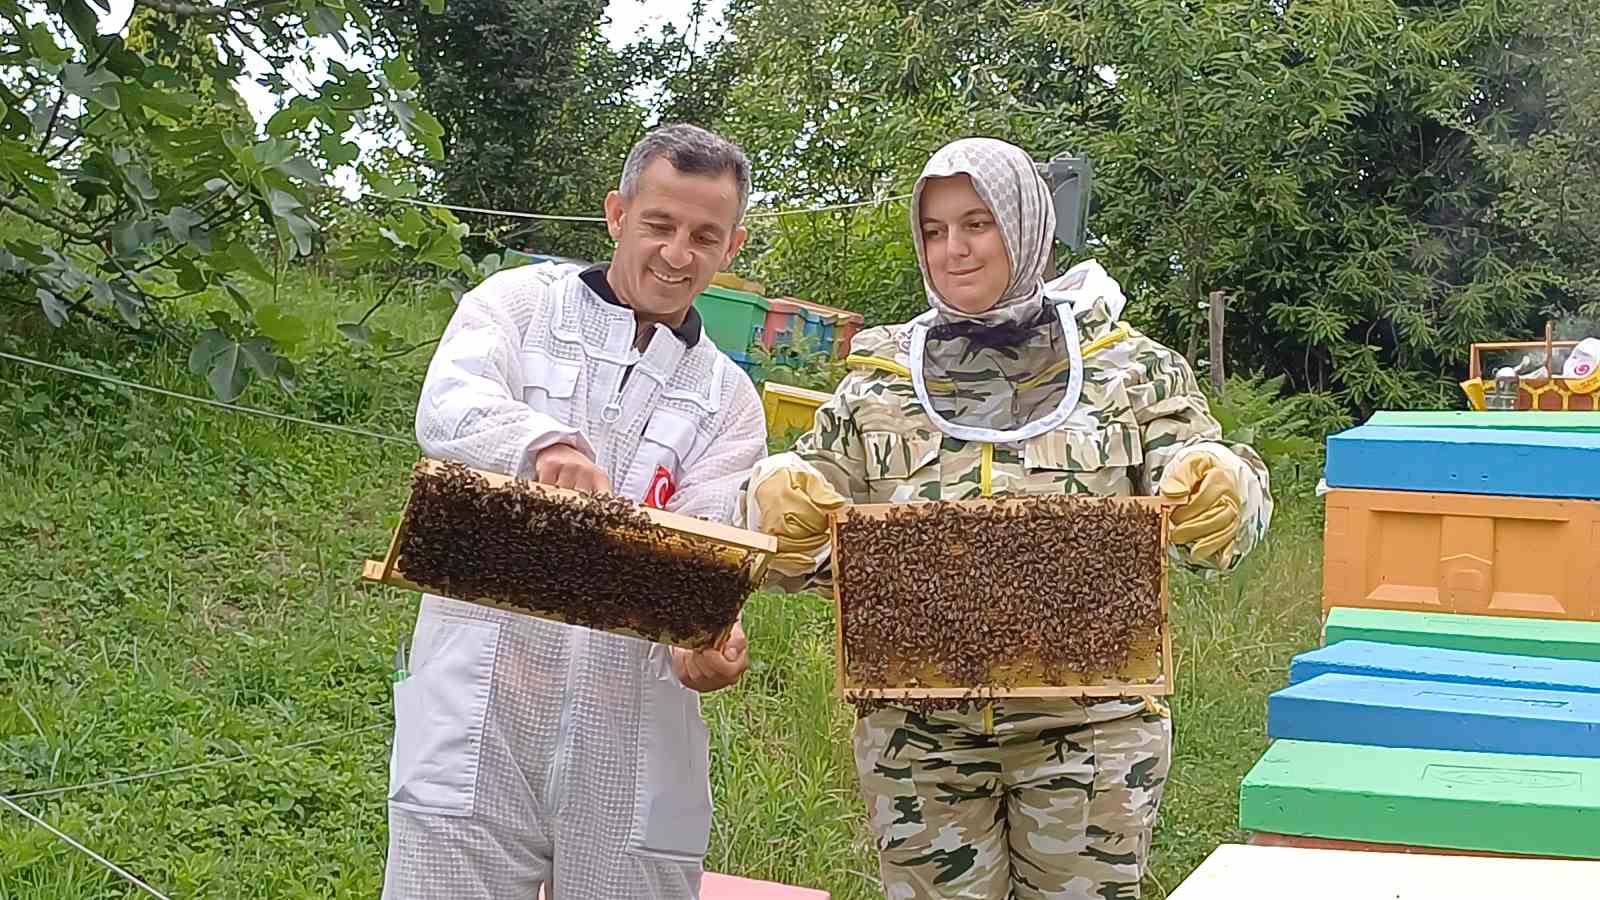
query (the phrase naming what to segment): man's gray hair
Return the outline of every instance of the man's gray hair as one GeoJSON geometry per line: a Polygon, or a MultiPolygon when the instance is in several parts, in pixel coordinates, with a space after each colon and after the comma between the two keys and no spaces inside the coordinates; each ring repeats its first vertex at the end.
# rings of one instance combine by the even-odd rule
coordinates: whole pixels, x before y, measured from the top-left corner
{"type": "Polygon", "coordinates": [[[708,130],[689,124],[673,124],[652,131],[634,145],[625,163],[619,189],[623,197],[631,199],[637,191],[644,170],[657,158],[665,157],[680,172],[693,175],[716,176],[726,172],[733,174],[738,190],[738,209],[735,225],[743,221],[752,187],[750,165],[745,153],[734,143],[708,130]]]}

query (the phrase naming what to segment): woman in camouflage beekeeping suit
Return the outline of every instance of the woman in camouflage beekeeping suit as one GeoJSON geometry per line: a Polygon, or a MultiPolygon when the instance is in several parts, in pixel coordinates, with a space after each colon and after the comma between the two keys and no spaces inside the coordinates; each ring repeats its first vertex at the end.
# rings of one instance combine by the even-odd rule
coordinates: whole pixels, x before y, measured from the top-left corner
{"type": "MultiPolygon", "coordinates": [[[[911,323],[865,330],[853,342],[849,372],[792,452],[765,459],[753,472],[742,503],[748,525],[779,536],[780,554],[773,567],[787,587],[826,584],[826,512],[846,502],[874,503],[1060,493],[1165,495],[1175,501],[1171,539],[1182,562],[1197,566],[1230,569],[1260,540],[1272,515],[1267,471],[1251,447],[1225,442],[1184,357],[1117,320],[1126,301],[1117,283],[1091,260],[1046,284],[1055,224],[1051,196],[1026,152],[1002,141],[966,138],[936,152],[915,186],[910,208],[915,243],[931,310],[911,323]]],[[[1170,759],[1172,729],[1168,711],[1150,700],[1119,698],[1103,700],[1000,700],[969,711],[922,712],[891,705],[858,719],[853,738],[858,774],[878,844],[882,882],[889,898],[1137,898],[1170,759]]]]}

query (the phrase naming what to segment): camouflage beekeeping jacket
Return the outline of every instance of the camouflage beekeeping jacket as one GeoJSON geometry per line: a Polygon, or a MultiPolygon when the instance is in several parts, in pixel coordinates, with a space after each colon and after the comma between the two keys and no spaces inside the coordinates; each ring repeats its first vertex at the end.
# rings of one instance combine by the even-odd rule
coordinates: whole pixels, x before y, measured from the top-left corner
{"type": "MultiPolygon", "coordinates": [[[[1025,441],[995,444],[957,439],[938,431],[915,394],[909,368],[910,324],[863,330],[852,343],[849,373],[817,413],[812,428],[801,437],[793,451],[816,467],[852,503],[873,503],[967,499],[990,496],[1084,493],[1096,495],[1151,495],[1157,492],[1165,468],[1191,452],[1211,451],[1242,475],[1240,521],[1231,565],[1236,565],[1265,534],[1272,511],[1267,468],[1250,446],[1226,441],[1185,358],[1126,324],[1115,322],[1104,299],[1081,305],[1076,314],[1083,350],[1083,387],[1080,401],[1062,427],[1025,441]]],[[[972,388],[996,376],[976,368],[969,377],[959,371],[927,380],[929,395],[943,409],[947,402],[958,404],[965,391],[981,404],[983,390],[972,388]]],[[[1040,346],[1028,347],[1035,359],[1017,359],[1017,368],[1037,373],[1034,380],[1067,379],[1066,357],[1058,334],[1049,358],[1040,357],[1040,346]]],[[[829,587],[829,566],[824,565],[810,580],[785,587],[829,587]]],[[[1182,547],[1173,549],[1181,563],[1196,564],[1182,547]]]]}

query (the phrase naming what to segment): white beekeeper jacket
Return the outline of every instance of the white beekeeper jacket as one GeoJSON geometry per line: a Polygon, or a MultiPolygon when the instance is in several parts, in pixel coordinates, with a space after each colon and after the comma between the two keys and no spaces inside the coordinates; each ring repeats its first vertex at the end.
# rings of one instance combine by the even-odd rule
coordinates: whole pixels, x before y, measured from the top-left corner
{"type": "MultiPolygon", "coordinates": [[[[413,636],[408,677],[396,684],[396,729],[389,786],[390,838],[385,898],[533,898],[542,884],[551,900],[696,897],[711,817],[707,733],[696,694],[676,680],[667,646],[424,595],[413,636]]],[[[576,266],[539,266],[498,272],[463,297],[431,361],[419,402],[415,430],[424,454],[508,475],[530,477],[536,452],[563,441],[590,454],[622,496],[641,502],[652,484],[665,509],[729,522],[740,485],[767,448],[764,415],[752,381],[700,332],[697,314],[676,331],[657,324],[643,352],[636,349],[633,312],[591,289],[576,266]]]]}

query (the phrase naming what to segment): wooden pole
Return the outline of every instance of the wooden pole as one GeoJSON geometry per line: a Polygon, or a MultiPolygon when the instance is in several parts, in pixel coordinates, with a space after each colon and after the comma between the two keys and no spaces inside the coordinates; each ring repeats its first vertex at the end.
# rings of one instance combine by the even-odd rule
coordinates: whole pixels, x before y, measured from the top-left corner
{"type": "Polygon", "coordinates": [[[1212,291],[1209,296],[1210,301],[1209,320],[1210,378],[1214,393],[1220,396],[1225,382],[1224,361],[1224,338],[1226,293],[1222,291],[1212,291]]]}

